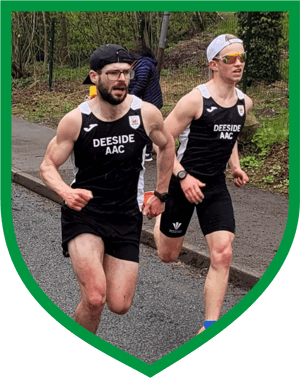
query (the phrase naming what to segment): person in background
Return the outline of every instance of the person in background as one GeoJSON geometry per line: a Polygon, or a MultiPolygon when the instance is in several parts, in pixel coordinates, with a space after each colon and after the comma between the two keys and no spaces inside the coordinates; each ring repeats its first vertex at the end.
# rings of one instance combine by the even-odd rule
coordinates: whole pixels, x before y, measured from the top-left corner
{"type": "MultiPolygon", "coordinates": [[[[159,109],[161,109],[163,105],[163,101],[162,92],[160,85],[159,78],[159,73],[157,69],[157,64],[158,62],[151,50],[144,45],[141,49],[137,59],[132,67],[135,72],[135,75],[133,79],[131,79],[129,86],[129,93],[135,95],[140,98],[144,101],[148,102],[154,105],[159,109]]],[[[152,161],[152,142],[149,138],[147,146],[145,161],[152,161]]]]}

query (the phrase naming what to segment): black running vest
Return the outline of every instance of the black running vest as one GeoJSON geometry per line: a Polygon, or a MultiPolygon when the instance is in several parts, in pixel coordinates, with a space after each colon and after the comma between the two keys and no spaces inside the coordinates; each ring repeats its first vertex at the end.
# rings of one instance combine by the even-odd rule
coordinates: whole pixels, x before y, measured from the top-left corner
{"type": "Polygon", "coordinates": [[[79,106],[82,116],[82,124],[80,133],[71,156],[74,167],[74,180],[71,185],[72,188],[84,188],[92,191],[94,197],[87,205],[85,209],[98,214],[135,214],[141,211],[144,188],[144,158],[147,138],[141,115],[141,100],[134,95],[131,107],[127,114],[115,121],[111,122],[102,121],[93,115],[87,101],[79,106]]]}
{"type": "Polygon", "coordinates": [[[203,112],[200,118],[191,122],[191,123],[179,137],[180,144],[177,153],[178,159],[187,172],[204,182],[210,182],[216,180],[224,175],[227,163],[231,155],[233,148],[238,136],[244,125],[246,116],[244,95],[240,90],[236,89],[238,99],[235,105],[229,108],[225,108],[219,105],[212,99],[208,90],[204,84],[197,87],[201,92],[203,97],[203,112]]]}

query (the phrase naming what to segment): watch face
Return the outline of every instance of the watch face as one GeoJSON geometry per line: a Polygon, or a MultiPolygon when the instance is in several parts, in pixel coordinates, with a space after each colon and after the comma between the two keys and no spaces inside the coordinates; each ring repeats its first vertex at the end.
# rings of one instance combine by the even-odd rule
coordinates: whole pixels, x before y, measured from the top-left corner
{"type": "Polygon", "coordinates": [[[178,174],[178,178],[180,179],[184,179],[186,177],[187,173],[186,171],[180,171],[178,174]]]}

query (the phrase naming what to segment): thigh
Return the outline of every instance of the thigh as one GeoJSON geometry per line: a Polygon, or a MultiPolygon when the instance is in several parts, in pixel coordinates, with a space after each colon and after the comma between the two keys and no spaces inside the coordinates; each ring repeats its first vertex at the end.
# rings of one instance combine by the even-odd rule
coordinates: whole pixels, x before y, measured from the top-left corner
{"type": "Polygon", "coordinates": [[[205,236],[214,232],[223,231],[227,231],[234,234],[235,232],[235,224],[234,211],[232,203],[231,197],[226,186],[225,182],[221,182],[210,189],[205,193],[205,197],[202,203],[196,206],[196,208],[199,221],[202,231],[205,236]]]}
{"type": "Polygon", "coordinates": [[[158,251],[158,255],[160,259],[164,262],[168,263],[169,262],[173,262],[177,260],[182,248],[183,243],[185,238],[185,236],[177,237],[173,237],[171,238],[165,235],[161,232],[160,232],[157,243],[158,251]]]}
{"type": "Polygon", "coordinates": [[[132,302],[134,296],[138,274],[138,268],[139,264],[137,262],[120,259],[107,254],[105,254],[104,259],[104,269],[106,278],[107,290],[107,303],[110,309],[116,312],[123,312],[124,308],[128,309],[132,302]]]}
{"type": "Polygon", "coordinates": [[[194,211],[195,205],[189,202],[182,191],[179,183],[171,183],[169,192],[170,194],[165,206],[165,211],[162,213],[160,221],[160,230],[163,235],[168,239],[173,238],[179,238],[184,237],[194,211]]]}
{"type": "Polygon", "coordinates": [[[94,290],[100,290],[105,292],[105,285],[106,287],[105,276],[103,267],[104,249],[104,245],[102,239],[98,236],[91,234],[80,234],[68,243],[68,248],[75,274],[78,280],[81,291],[83,295],[94,290]]]}
{"type": "Polygon", "coordinates": [[[138,263],[139,261],[139,257],[140,237],[142,229],[142,213],[137,213],[139,214],[129,216],[127,215],[120,215],[111,217],[107,217],[106,222],[106,231],[104,240],[105,246],[105,255],[109,255],[117,259],[131,261],[138,263]]]}

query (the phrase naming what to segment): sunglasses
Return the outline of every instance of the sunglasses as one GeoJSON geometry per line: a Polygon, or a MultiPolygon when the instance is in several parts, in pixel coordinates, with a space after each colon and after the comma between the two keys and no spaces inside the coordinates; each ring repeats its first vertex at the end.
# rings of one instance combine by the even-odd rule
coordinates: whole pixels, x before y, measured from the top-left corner
{"type": "Polygon", "coordinates": [[[234,64],[236,61],[238,57],[241,63],[244,63],[246,59],[246,53],[235,53],[231,54],[225,55],[219,58],[214,57],[216,58],[213,59],[221,60],[226,64],[234,64]]]}

